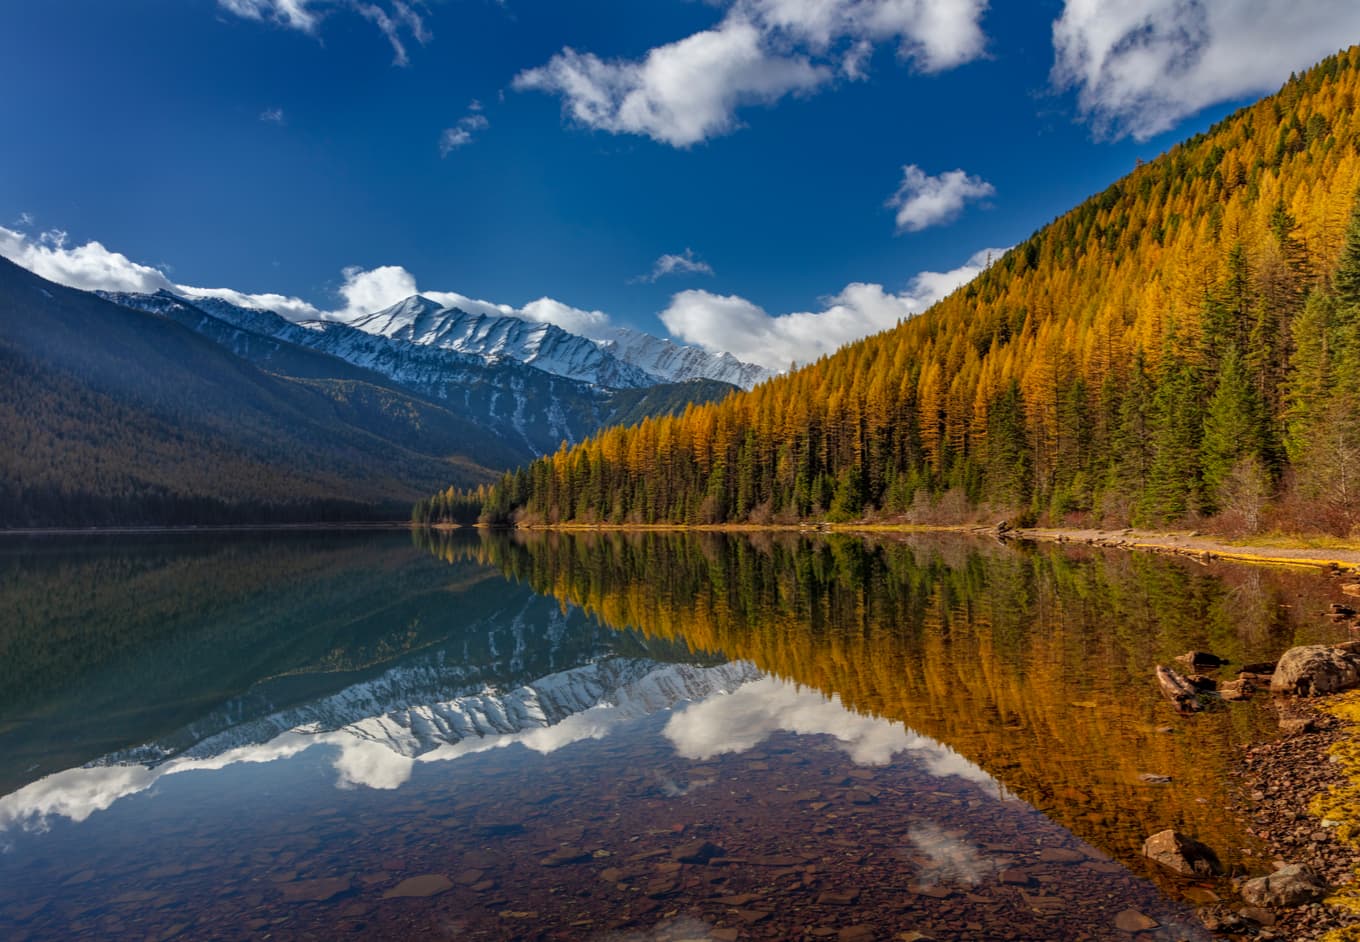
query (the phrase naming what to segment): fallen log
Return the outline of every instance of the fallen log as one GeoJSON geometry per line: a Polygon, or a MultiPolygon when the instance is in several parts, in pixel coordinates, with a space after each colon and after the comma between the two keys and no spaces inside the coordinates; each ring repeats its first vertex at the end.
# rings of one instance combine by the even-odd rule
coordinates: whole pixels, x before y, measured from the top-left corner
{"type": "Polygon", "coordinates": [[[1195,712],[1202,709],[1197,688],[1184,676],[1174,670],[1158,664],[1155,673],[1163,695],[1173,702],[1181,712],[1195,712]]]}

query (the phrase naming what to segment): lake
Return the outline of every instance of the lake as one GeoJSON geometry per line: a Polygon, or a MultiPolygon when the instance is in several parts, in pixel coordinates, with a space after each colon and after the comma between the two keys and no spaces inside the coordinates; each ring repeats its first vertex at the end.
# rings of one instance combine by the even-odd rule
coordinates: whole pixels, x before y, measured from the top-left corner
{"type": "Polygon", "coordinates": [[[1183,718],[1158,694],[1152,668],[1194,648],[1242,663],[1271,659],[1293,644],[1343,640],[1348,630],[1320,614],[1340,596],[1328,576],[1085,547],[1004,545],[982,538],[942,535],[413,533],[393,531],[5,538],[0,548],[0,936],[8,940],[403,938],[669,940],[694,939],[1207,939],[1193,908],[1227,883],[1185,881],[1149,866],[1138,853],[1145,836],[1171,826],[1209,843],[1231,870],[1268,871],[1264,852],[1232,809],[1235,761],[1248,744],[1279,735],[1265,697],[1183,718]]]}

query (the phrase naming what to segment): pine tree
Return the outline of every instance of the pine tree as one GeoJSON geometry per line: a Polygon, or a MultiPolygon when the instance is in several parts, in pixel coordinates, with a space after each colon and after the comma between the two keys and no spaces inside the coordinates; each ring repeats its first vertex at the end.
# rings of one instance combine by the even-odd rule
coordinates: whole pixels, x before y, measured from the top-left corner
{"type": "Polygon", "coordinates": [[[1244,458],[1260,461],[1264,446],[1260,407],[1235,347],[1229,347],[1221,360],[1217,386],[1209,402],[1204,419],[1202,451],[1204,494],[1210,510],[1223,507],[1224,489],[1236,465],[1244,458]]]}

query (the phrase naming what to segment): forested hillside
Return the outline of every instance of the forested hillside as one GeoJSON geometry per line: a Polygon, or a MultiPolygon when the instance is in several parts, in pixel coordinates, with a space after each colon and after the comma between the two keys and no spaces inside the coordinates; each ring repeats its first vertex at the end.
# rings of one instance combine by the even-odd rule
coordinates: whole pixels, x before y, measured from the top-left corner
{"type": "Polygon", "coordinates": [[[418,496],[451,476],[467,486],[496,476],[468,455],[473,426],[437,404],[351,378],[292,378],[263,371],[168,318],[121,307],[90,294],[57,286],[0,258],[0,520],[0,527],[243,523],[394,519],[418,496]]]}
{"type": "Polygon", "coordinates": [[[689,408],[680,417],[609,430],[510,475],[481,496],[447,491],[420,509],[434,520],[481,497],[483,519],[494,522],[721,522],[963,517],[983,510],[1033,521],[1156,524],[1213,516],[1239,530],[1270,525],[1348,531],[1360,521],[1360,220],[1355,211],[1360,174],[1360,48],[1353,48],[1288,81],[1282,90],[1151,161],[1014,247],[976,280],[918,317],[723,403],[689,408]]]}

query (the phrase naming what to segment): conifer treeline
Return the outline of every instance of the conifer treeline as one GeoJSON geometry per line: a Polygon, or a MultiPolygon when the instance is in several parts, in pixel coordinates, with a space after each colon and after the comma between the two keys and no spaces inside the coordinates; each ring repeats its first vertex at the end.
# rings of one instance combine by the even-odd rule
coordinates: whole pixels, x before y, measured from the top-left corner
{"type": "Polygon", "coordinates": [[[1283,89],[1147,164],[1013,248],[976,280],[922,315],[750,391],[664,419],[609,430],[512,473],[481,494],[447,491],[416,507],[418,521],[467,520],[475,507],[484,522],[724,523],[886,517],[987,507],[1034,520],[1156,524],[1217,513],[1250,530],[1281,508],[1301,508],[1292,521],[1346,532],[1360,522],[1360,157],[1360,47],[1353,47],[1287,82],[1283,89]]]}

